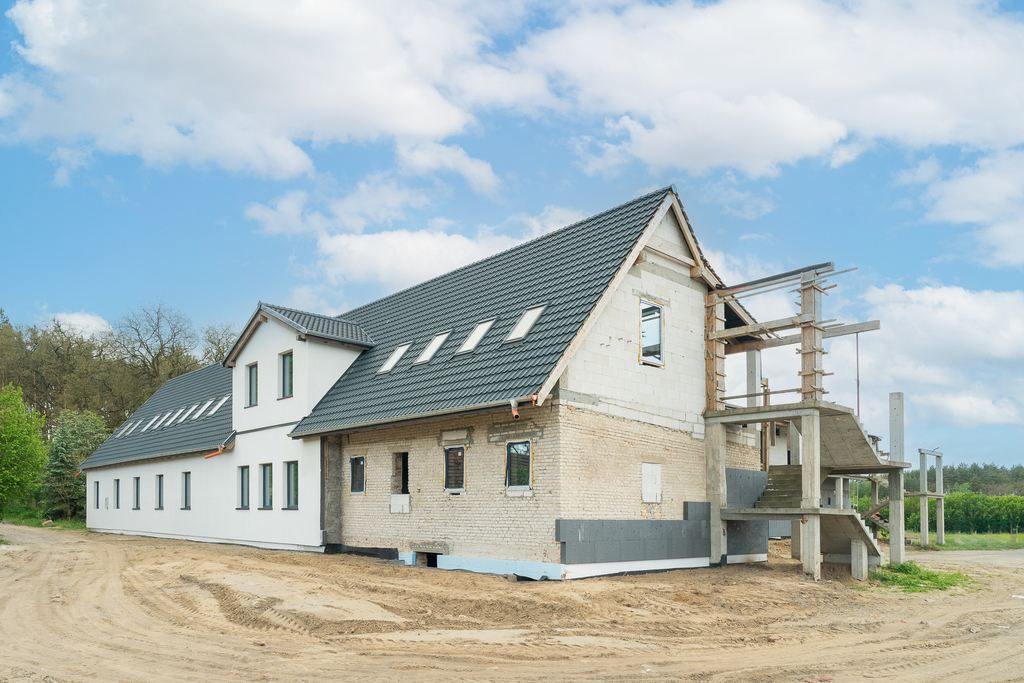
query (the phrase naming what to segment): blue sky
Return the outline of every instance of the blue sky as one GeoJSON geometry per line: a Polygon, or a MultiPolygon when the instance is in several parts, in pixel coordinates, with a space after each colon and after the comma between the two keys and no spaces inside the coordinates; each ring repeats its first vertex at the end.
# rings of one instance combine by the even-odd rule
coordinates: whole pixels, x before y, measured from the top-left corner
{"type": "MultiPolygon", "coordinates": [[[[883,330],[861,337],[862,414],[868,431],[885,436],[887,392],[906,393],[909,448],[942,446],[951,462],[1019,463],[1024,455],[1024,55],[1021,3],[780,0],[640,3],[597,0],[564,3],[390,2],[178,2],[169,10],[151,3],[24,0],[2,3],[0,77],[0,222],[6,254],[0,277],[0,305],[15,323],[40,324],[56,317],[95,331],[140,303],[162,301],[186,312],[196,323],[243,323],[259,299],[334,314],[660,187],[674,183],[706,255],[729,283],[829,260],[860,270],[840,278],[825,310],[846,322],[880,318],[883,330]]],[[[854,404],[853,347],[848,338],[830,344],[828,399],[854,404]]],[[[797,386],[792,350],[776,350],[764,360],[773,388],[797,386]]],[[[749,304],[761,318],[787,315],[792,301],[783,292],[749,304]]]]}

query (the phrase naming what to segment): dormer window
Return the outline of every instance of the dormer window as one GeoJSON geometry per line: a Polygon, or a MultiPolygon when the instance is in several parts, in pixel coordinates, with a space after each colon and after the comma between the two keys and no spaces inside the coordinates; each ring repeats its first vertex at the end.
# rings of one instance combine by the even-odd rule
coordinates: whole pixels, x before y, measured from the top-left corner
{"type": "Polygon", "coordinates": [[[408,343],[400,346],[395,349],[382,367],[378,370],[378,374],[388,373],[392,370],[412,344],[408,343]]]}
{"type": "Polygon", "coordinates": [[[477,346],[486,334],[495,321],[493,318],[492,319],[480,322],[476,326],[457,352],[459,354],[472,352],[477,346]]]}
{"type": "Polygon", "coordinates": [[[247,376],[246,380],[247,388],[247,401],[246,406],[249,407],[257,405],[258,399],[258,363],[247,366],[247,376]]]}
{"type": "Polygon", "coordinates": [[[450,331],[446,331],[435,336],[423,351],[417,359],[414,364],[415,365],[429,362],[437,352],[446,340],[450,334],[450,331]]]}
{"type": "Polygon", "coordinates": [[[531,308],[524,312],[520,319],[510,332],[504,341],[509,342],[524,339],[541,314],[545,307],[545,305],[535,307],[531,308]]]}
{"type": "Polygon", "coordinates": [[[293,396],[293,353],[289,351],[280,355],[280,381],[281,391],[280,398],[288,398],[293,396]]]}

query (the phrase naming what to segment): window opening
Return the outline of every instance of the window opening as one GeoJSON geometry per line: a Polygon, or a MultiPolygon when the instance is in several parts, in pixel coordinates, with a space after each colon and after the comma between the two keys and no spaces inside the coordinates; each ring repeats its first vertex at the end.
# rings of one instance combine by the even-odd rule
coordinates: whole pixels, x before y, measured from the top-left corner
{"type": "Polygon", "coordinates": [[[644,299],[640,299],[640,310],[641,314],[640,329],[640,341],[641,351],[640,360],[645,363],[660,365],[664,364],[662,344],[663,332],[663,308],[660,304],[644,299]]]}
{"type": "Polygon", "coordinates": [[[448,447],[444,449],[444,485],[445,491],[452,492],[461,492],[465,490],[465,448],[461,446],[456,447],[448,447]]]}
{"type": "Polygon", "coordinates": [[[378,370],[378,374],[382,374],[390,372],[396,365],[407,350],[411,347],[412,343],[407,343],[396,348],[389,357],[382,367],[378,370]]]}
{"type": "Polygon", "coordinates": [[[156,488],[156,510],[163,510],[163,499],[164,491],[163,480],[164,478],[162,474],[158,474],[155,478],[156,488]]]}
{"type": "Polygon", "coordinates": [[[281,355],[281,398],[293,397],[293,352],[288,352],[281,355]]]}
{"type": "Polygon", "coordinates": [[[191,472],[182,472],[182,510],[189,510],[191,506],[191,472]]]}
{"type": "Polygon", "coordinates": [[[238,468],[239,474],[238,480],[239,484],[238,508],[246,510],[249,509],[250,470],[249,466],[241,466],[238,468]]]}
{"type": "Polygon", "coordinates": [[[452,331],[446,331],[435,336],[422,352],[413,365],[415,365],[429,362],[434,356],[449,336],[452,331]]]}
{"type": "Polygon", "coordinates": [[[542,305],[527,310],[523,314],[520,319],[507,336],[505,342],[523,339],[530,331],[544,309],[546,305],[542,305]]]}
{"type": "Polygon", "coordinates": [[[272,489],[273,483],[273,473],[272,464],[261,464],[261,509],[272,509],[273,501],[272,489]]]}
{"type": "Polygon", "coordinates": [[[355,456],[350,459],[351,476],[350,485],[350,493],[355,494],[365,494],[365,456],[355,456]]]}
{"type": "Polygon", "coordinates": [[[475,327],[469,336],[458,350],[457,354],[473,352],[495,321],[495,319],[491,319],[485,321],[479,322],[475,327]]]}
{"type": "Polygon", "coordinates": [[[247,406],[253,406],[257,405],[258,395],[258,364],[254,364],[247,366],[247,406]]]}
{"type": "Polygon", "coordinates": [[[298,461],[285,462],[286,472],[286,509],[298,509],[298,461]]]}
{"type": "Polygon", "coordinates": [[[206,417],[210,417],[216,413],[219,408],[230,398],[230,394],[220,399],[213,409],[208,412],[206,417]]]}
{"type": "Polygon", "coordinates": [[[94,482],[94,505],[95,509],[99,509],[99,505],[100,485],[98,480],[94,482]]]}
{"type": "Polygon", "coordinates": [[[115,509],[120,509],[120,483],[119,479],[114,479],[114,497],[115,509]]]}
{"type": "Polygon", "coordinates": [[[530,489],[532,484],[532,444],[530,440],[506,442],[507,457],[506,462],[506,488],[530,489]]]}
{"type": "Polygon", "coordinates": [[[391,486],[391,494],[409,494],[408,475],[408,453],[393,453],[393,470],[391,486]]]}
{"type": "Polygon", "coordinates": [[[647,503],[662,503],[661,463],[641,463],[641,484],[642,502],[647,503]]]}
{"type": "Polygon", "coordinates": [[[195,420],[199,418],[208,407],[213,403],[213,399],[209,399],[192,417],[191,420],[195,420]]]}
{"type": "Polygon", "coordinates": [[[140,477],[133,477],[133,510],[140,510],[140,491],[141,487],[140,482],[140,477]]]}

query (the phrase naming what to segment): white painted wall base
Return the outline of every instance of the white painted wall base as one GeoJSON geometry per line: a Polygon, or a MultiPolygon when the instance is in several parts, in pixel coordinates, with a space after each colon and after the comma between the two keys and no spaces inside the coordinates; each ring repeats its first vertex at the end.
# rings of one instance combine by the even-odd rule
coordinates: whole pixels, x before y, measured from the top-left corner
{"type": "Polygon", "coordinates": [[[767,553],[763,554],[754,554],[732,555],[727,556],[727,564],[752,563],[763,562],[767,562],[767,553]]]}
{"type": "Polygon", "coordinates": [[[676,569],[706,567],[710,566],[710,558],[700,557],[696,558],[681,558],[657,560],[577,564],[563,565],[565,579],[574,579],[633,572],[641,572],[662,571],[676,569]]]}
{"type": "Polygon", "coordinates": [[[235,545],[264,549],[324,553],[324,546],[311,546],[292,544],[277,543],[208,537],[200,537],[188,535],[142,532],[132,530],[110,529],[91,527],[87,527],[90,532],[157,538],[235,545]]]}
{"type": "MultiPolygon", "coordinates": [[[[518,576],[539,580],[577,579],[633,572],[645,572],[704,567],[710,566],[709,558],[686,558],[659,560],[576,564],[571,565],[462,557],[445,555],[437,555],[438,569],[459,570],[490,574],[507,575],[514,574],[518,576]]],[[[407,565],[411,566],[415,564],[415,552],[400,552],[399,559],[407,565]]]]}

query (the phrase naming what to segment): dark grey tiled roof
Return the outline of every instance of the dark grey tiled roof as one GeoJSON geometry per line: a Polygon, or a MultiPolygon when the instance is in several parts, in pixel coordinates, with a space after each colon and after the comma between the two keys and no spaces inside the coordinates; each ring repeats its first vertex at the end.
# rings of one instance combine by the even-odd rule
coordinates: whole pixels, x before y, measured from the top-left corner
{"type": "Polygon", "coordinates": [[[370,347],[374,346],[374,342],[358,324],[338,318],[306,312],[261,302],[260,306],[264,310],[279,317],[303,332],[311,335],[334,340],[353,343],[361,346],[370,347]]]}
{"type": "Polygon", "coordinates": [[[494,404],[536,393],[546,380],[670,190],[665,188],[501,253],[346,313],[344,318],[356,323],[378,343],[374,349],[362,353],[311,412],[292,432],[296,437],[414,416],[494,404]],[[525,309],[546,303],[546,308],[524,341],[502,343],[525,309]],[[478,321],[497,319],[473,353],[455,355],[478,321]],[[449,337],[429,363],[414,366],[417,357],[437,333],[452,330],[449,337]],[[397,346],[411,342],[412,346],[389,374],[377,373],[397,346]]]}
{"type": "Polygon", "coordinates": [[[134,414],[82,464],[81,470],[141,459],[206,450],[215,451],[232,435],[231,369],[217,363],[169,380],[134,414]],[[172,425],[170,418],[155,429],[151,428],[143,432],[154,416],[163,416],[170,412],[177,413],[180,408],[185,408],[172,425]],[[211,398],[213,402],[198,419],[192,420],[195,410],[182,424],[177,422],[197,403],[201,409],[211,398]],[[225,396],[229,397],[210,418],[208,414],[225,396]],[[143,422],[129,433],[130,425],[143,422]]]}

